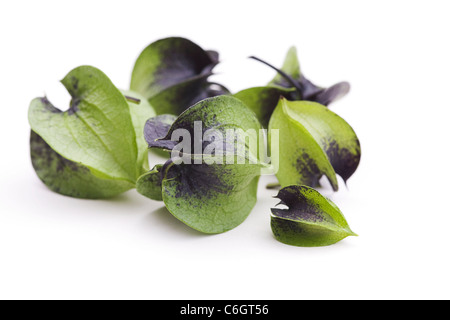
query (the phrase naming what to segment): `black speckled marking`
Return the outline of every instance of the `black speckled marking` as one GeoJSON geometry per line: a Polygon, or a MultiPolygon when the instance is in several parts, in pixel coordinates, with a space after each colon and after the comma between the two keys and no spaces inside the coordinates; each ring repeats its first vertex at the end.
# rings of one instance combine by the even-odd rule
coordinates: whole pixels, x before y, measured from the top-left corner
{"type": "Polygon", "coordinates": [[[176,119],[176,117],[171,115],[161,115],[152,118],[147,121],[144,128],[144,137],[149,146],[149,147],[160,148],[171,150],[175,147],[178,142],[176,142],[169,140],[164,140],[168,133],[170,129],[172,124],[176,119]]]}
{"type": "Polygon", "coordinates": [[[150,85],[156,85],[160,88],[160,92],[150,98],[150,103],[156,107],[158,114],[169,113],[180,114],[188,108],[201,100],[223,94],[229,94],[229,90],[220,85],[209,83],[207,79],[213,74],[212,71],[219,62],[219,54],[215,51],[206,51],[194,43],[189,40],[181,38],[170,38],[161,40],[154,44],[158,48],[161,61],[154,75],[154,81],[150,85]],[[158,110],[161,105],[162,111],[158,110]]]}
{"type": "MultiPolygon", "coordinates": [[[[150,99],[150,103],[157,108],[162,105],[166,106],[170,106],[170,113],[179,114],[200,101],[205,99],[229,93],[228,89],[222,86],[217,87],[217,84],[208,83],[206,75],[205,77],[198,77],[185,82],[180,83],[169,88],[161,92],[150,99]]],[[[166,113],[168,111],[162,111],[166,113]]]]}
{"type": "Polygon", "coordinates": [[[72,99],[70,107],[67,112],[68,115],[72,115],[76,114],[79,110],[79,108],[78,108],[82,100],[83,99],[77,98],[73,98],[75,99],[72,99]]]}
{"type": "Polygon", "coordinates": [[[312,187],[316,187],[319,185],[319,181],[322,176],[322,174],[315,161],[305,152],[301,151],[297,157],[296,163],[294,164],[297,170],[303,178],[303,180],[298,182],[312,187]]]}
{"type": "Polygon", "coordinates": [[[174,165],[170,167],[166,175],[166,179],[176,179],[180,182],[174,196],[177,198],[184,198],[196,195],[200,195],[205,199],[213,199],[217,198],[218,194],[226,194],[234,189],[234,184],[228,184],[226,180],[233,176],[232,169],[227,170],[222,167],[219,175],[216,171],[216,166],[203,164],[199,165],[192,164],[192,165],[182,165],[174,165]]]}
{"type": "Polygon", "coordinates": [[[330,141],[328,149],[327,147],[326,153],[336,173],[342,177],[345,182],[351,177],[356,170],[359,164],[361,155],[359,140],[356,141],[358,148],[356,153],[352,153],[346,148],[340,148],[336,141],[330,141]]]}
{"type": "Polygon", "coordinates": [[[73,162],[63,157],[57,153],[37,134],[31,131],[30,140],[30,153],[32,165],[41,181],[51,190],[64,195],[79,198],[91,199],[108,198],[126,191],[132,188],[131,184],[118,181],[103,179],[95,177],[86,166],[73,162]]]}
{"type": "Polygon", "coordinates": [[[322,215],[320,210],[315,206],[309,202],[302,192],[308,192],[307,188],[299,186],[294,187],[288,187],[281,190],[280,191],[277,196],[281,201],[280,204],[285,205],[290,209],[280,209],[272,208],[272,214],[277,217],[285,219],[294,220],[300,220],[314,222],[322,222],[324,219],[322,215]]]}
{"type": "MultiPolygon", "coordinates": [[[[73,86],[74,91],[78,91],[79,87],[79,79],[74,76],[72,76],[71,78],[72,84],[72,88],[73,86]]],[[[92,75],[89,76],[92,77],[92,75]]]]}
{"type": "Polygon", "coordinates": [[[166,88],[185,81],[191,78],[201,74],[209,73],[218,62],[218,56],[217,60],[213,60],[211,55],[206,52],[196,44],[186,39],[177,38],[179,39],[168,39],[159,41],[162,44],[160,48],[161,51],[160,56],[162,57],[160,66],[155,74],[156,82],[161,86],[166,88]]]}
{"type": "Polygon", "coordinates": [[[47,110],[53,113],[61,113],[62,111],[55,107],[47,98],[48,97],[42,97],[44,98],[40,98],[41,102],[47,110]]]}
{"type": "Polygon", "coordinates": [[[86,172],[90,171],[88,169],[77,164],[63,157],[57,153],[38,135],[32,131],[31,132],[30,139],[31,151],[33,155],[32,160],[33,165],[35,169],[39,169],[36,162],[37,160],[41,161],[43,160],[47,167],[51,167],[54,161],[56,165],[57,172],[62,172],[65,167],[69,167],[73,171],[77,172],[80,170],[85,170],[86,172]]]}

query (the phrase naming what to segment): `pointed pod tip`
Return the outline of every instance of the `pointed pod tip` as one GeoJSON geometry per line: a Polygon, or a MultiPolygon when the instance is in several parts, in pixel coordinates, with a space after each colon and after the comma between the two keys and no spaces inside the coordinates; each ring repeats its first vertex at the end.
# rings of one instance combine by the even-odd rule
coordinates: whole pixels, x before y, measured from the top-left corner
{"type": "Polygon", "coordinates": [[[334,192],[338,192],[339,191],[339,187],[338,184],[332,184],[332,188],[334,192]]]}
{"type": "Polygon", "coordinates": [[[348,179],[344,179],[344,184],[347,190],[349,190],[348,184],[347,183],[348,179]]]}
{"type": "Polygon", "coordinates": [[[350,236],[359,237],[359,235],[354,232],[350,229],[348,229],[345,231],[349,234],[347,235],[350,236]]]}

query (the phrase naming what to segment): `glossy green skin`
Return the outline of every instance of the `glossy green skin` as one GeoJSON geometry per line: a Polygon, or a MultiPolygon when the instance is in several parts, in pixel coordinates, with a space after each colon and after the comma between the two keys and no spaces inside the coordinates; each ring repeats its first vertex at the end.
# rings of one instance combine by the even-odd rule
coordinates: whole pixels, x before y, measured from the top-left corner
{"type": "MultiPolygon", "coordinates": [[[[188,154],[193,163],[175,165],[170,159],[162,169],[163,176],[162,183],[162,198],[168,210],[178,219],[192,228],[204,233],[213,234],[225,232],[234,228],[241,224],[247,217],[256,203],[257,184],[261,173],[261,164],[225,164],[206,164],[204,158],[201,164],[193,164],[201,155],[197,154],[188,154]]],[[[170,128],[166,138],[159,139],[162,145],[171,138],[172,132],[182,128],[193,132],[194,121],[202,121],[204,130],[215,129],[225,134],[227,129],[252,129],[257,131],[262,128],[254,113],[250,110],[239,100],[230,96],[220,96],[201,101],[181,114],[170,128]]],[[[138,184],[141,194],[150,194],[155,187],[151,175],[142,177],[152,180],[138,184]]],[[[249,149],[245,149],[242,154],[238,154],[235,158],[257,159],[257,155],[252,154],[249,149]]]]}
{"type": "Polygon", "coordinates": [[[148,99],[153,97],[165,90],[196,77],[200,75],[203,70],[213,62],[211,58],[206,51],[188,39],[175,37],[158,40],[152,43],[143,50],[137,59],[132,74],[130,86],[131,90],[139,93],[148,99]]]}
{"type": "Polygon", "coordinates": [[[278,196],[282,201],[281,204],[287,205],[288,209],[272,209],[271,225],[274,236],[279,241],[285,244],[304,247],[313,247],[328,246],[336,243],[350,236],[357,236],[350,228],[344,216],[337,206],[328,199],[324,197],[317,191],[306,186],[290,186],[281,190],[278,196]]]}
{"type": "Polygon", "coordinates": [[[269,125],[269,139],[271,129],[279,129],[279,140],[280,162],[277,177],[282,187],[293,185],[305,185],[316,187],[320,178],[325,175],[334,189],[338,191],[337,172],[346,180],[353,174],[359,164],[361,153],[359,141],[354,131],[347,122],[324,106],[314,102],[302,101],[289,102],[285,99],[281,99],[271,118],[269,125]]]}
{"type": "Polygon", "coordinates": [[[229,94],[228,90],[221,85],[218,91],[212,89],[213,84],[208,81],[214,67],[218,62],[218,55],[204,50],[196,44],[186,38],[173,37],[155,41],[144,49],[137,59],[132,73],[130,89],[143,95],[155,109],[158,115],[165,114],[178,115],[194,104],[206,98],[222,94],[229,94]]]}
{"type": "Polygon", "coordinates": [[[76,163],[66,159],[55,152],[42,138],[31,130],[30,143],[30,152],[32,164],[36,173],[43,183],[51,190],[57,193],[71,197],[87,199],[97,199],[110,198],[134,188],[134,184],[128,182],[98,177],[92,174],[90,170],[85,166],[76,163]]]}
{"type": "Polygon", "coordinates": [[[352,235],[347,232],[331,231],[326,228],[320,226],[304,224],[303,223],[280,219],[275,217],[271,217],[271,228],[276,239],[282,243],[289,245],[301,247],[320,247],[333,245],[352,235]]]}
{"type": "Polygon", "coordinates": [[[72,70],[62,81],[72,97],[71,105],[68,111],[63,112],[56,108],[45,98],[34,99],[31,103],[29,111],[29,120],[32,130],[30,142],[32,164],[40,179],[53,191],[72,197],[94,199],[111,197],[133,188],[138,177],[148,169],[148,155],[147,146],[142,134],[146,119],[155,115],[154,111],[145,99],[133,92],[120,92],[100,70],[86,65],[72,70]],[[123,94],[139,100],[128,103],[123,94]]]}
{"type": "Polygon", "coordinates": [[[130,91],[120,90],[127,97],[131,97],[140,101],[137,103],[128,101],[129,108],[132,122],[134,129],[136,140],[137,147],[138,151],[138,155],[136,165],[142,167],[140,174],[149,170],[148,155],[148,146],[144,138],[143,133],[145,124],[148,119],[157,115],[154,109],[144,97],[136,92],[130,91]]]}
{"type": "MultiPolygon", "coordinates": [[[[234,96],[242,101],[253,111],[264,128],[268,128],[269,123],[271,116],[275,109],[281,97],[293,101],[302,99],[296,89],[279,74],[277,74],[271,82],[266,86],[248,88],[234,94],[234,96]]],[[[299,62],[298,61],[296,47],[291,47],[287,54],[282,69],[287,74],[295,79],[299,79],[301,75],[299,62]]]]}
{"type": "Polygon", "coordinates": [[[163,201],[162,194],[162,179],[161,172],[163,165],[157,165],[150,171],[142,175],[138,180],[136,184],[136,188],[138,192],[144,196],[153,200],[159,201],[163,201]]]}
{"type": "Polygon", "coordinates": [[[164,202],[168,210],[178,219],[190,227],[203,233],[212,234],[222,233],[233,229],[241,224],[247,218],[257,201],[257,189],[259,178],[260,168],[254,165],[227,165],[186,165],[172,166],[167,172],[166,177],[162,183],[162,193],[164,202]]]}
{"type": "Polygon", "coordinates": [[[243,102],[253,111],[260,122],[264,128],[267,128],[272,114],[278,104],[280,97],[290,98],[295,93],[295,89],[286,89],[278,87],[273,86],[268,86],[266,87],[257,87],[246,89],[234,94],[234,96],[243,102]]]}

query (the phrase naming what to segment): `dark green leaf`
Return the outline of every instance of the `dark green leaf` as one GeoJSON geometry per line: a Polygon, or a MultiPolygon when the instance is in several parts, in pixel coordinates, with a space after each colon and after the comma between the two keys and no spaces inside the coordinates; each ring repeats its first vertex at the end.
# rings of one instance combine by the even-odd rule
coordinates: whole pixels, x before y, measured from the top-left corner
{"type": "Polygon", "coordinates": [[[162,183],[163,191],[163,200],[168,210],[178,219],[194,229],[206,233],[212,234],[225,232],[238,226],[246,219],[256,203],[257,197],[257,188],[260,172],[260,166],[249,164],[244,165],[232,164],[209,164],[187,164],[173,165],[169,164],[162,183]]]}
{"type": "Polygon", "coordinates": [[[289,100],[293,100],[293,97],[296,93],[295,89],[288,89],[277,87],[257,87],[246,89],[234,94],[234,96],[246,104],[256,115],[263,127],[267,128],[272,114],[276,107],[279,101],[280,97],[284,97],[289,100]]]}
{"type": "MultiPolygon", "coordinates": [[[[256,203],[256,197],[257,185],[262,166],[258,161],[258,156],[253,149],[245,144],[244,150],[237,148],[233,141],[233,151],[242,150],[233,156],[233,163],[229,163],[230,157],[226,155],[216,157],[223,162],[210,163],[211,154],[206,155],[205,150],[212,145],[213,141],[206,141],[203,135],[211,131],[222,134],[225,138],[227,130],[236,130],[241,129],[245,131],[251,129],[257,132],[262,128],[253,112],[237,99],[230,96],[221,96],[204,100],[193,106],[180,115],[163,138],[155,139],[159,134],[154,133],[161,127],[161,132],[165,131],[164,123],[157,124],[161,118],[153,118],[146,125],[146,136],[150,146],[166,149],[174,149],[179,142],[186,142],[177,140],[172,141],[172,134],[182,129],[190,134],[190,143],[179,153],[186,157],[191,164],[187,163],[175,164],[174,156],[168,160],[161,170],[162,176],[162,198],[168,210],[177,218],[189,226],[204,233],[219,233],[227,231],[237,226],[244,221],[256,203]],[[201,122],[200,137],[196,133],[196,123],[201,122]],[[248,161],[241,164],[237,162],[243,158],[248,161]]],[[[156,171],[142,177],[151,181],[148,188],[156,190],[156,171]]],[[[213,144],[227,147],[229,142],[218,138],[213,144]]],[[[148,194],[146,183],[141,183],[139,189],[143,195],[148,194]]],[[[237,142],[242,142],[241,136],[236,138],[237,142]]]]}
{"type": "Polygon", "coordinates": [[[66,159],[58,154],[38,135],[31,130],[30,145],[30,153],[33,167],[36,173],[43,183],[51,190],[60,194],[78,198],[93,199],[109,198],[131,189],[135,186],[127,181],[104,178],[96,176],[85,166],[66,159]]]}
{"type": "Polygon", "coordinates": [[[276,208],[272,209],[271,225],[275,238],[283,243],[296,246],[309,247],[326,246],[334,244],[344,239],[349,236],[357,236],[350,228],[342,213],[337,206],[314,189],[304,186],[290,186],[281,190],[277,197],[281,200],[280,204],[288,207],[288,209],[280,209],[276,208]]]}
{"type": "Polygon", "coordinates": [[[337,172],[346,182],[356,170],[359,164],[361,155],[360,143],[355,133],[347,122],[327,108],[317,103],[305,101],[290,102],[282,98],[272,116],[269,126],[269,132],[274,129],[279,129],[279,143],[280,161],[277,176],[280,183],[283,187],[291,185],[307,185],[313,187],[317,186],[320,178],[324,175],[328,178],[334,190],[338,190],[338,183],[336,177],[337,172]]]}
{"type": "Polygon", "coordinates": [[[158,201],[162,201],[162,173],[163,165],[156,165],[152,170],[146,173],[139,178],[136,184],[136,188],[138,192],[147,197],[154,200],[158,201]]]}
{"type": "Polygon", "coordinates": [[[218,53],[214,51],[206,51],[188,39],[174,37],[160,40],[149,45],[139,56],[133,70],[130,88],[134,91],[138,92],[148,99],[158,114],[171,114],[178,115],[192,105],[206,98],[230,93],[225,87],[209,82],[208,78],[212,75],[212,70],[218,63],[218,53]]]}
{"type": "MultiPolygon", "coordinates": [[[[190,136],[194,139],[190,145],[190,149],[182,151],[193,155],[200,153],[211,143],[203,138],[202,134],[208,131],[212,132],[213,130],[225,138],[228,130],[239,130],[246,131],[250,129],[258,132],[261,126],[254,113],[250,110],[239,100],[231,96],[220,96],[218,97],[206,99],[185,111],[178,117],[168,131],[165,137],[159,137],[162,133],[166,131],[171,118],[167,122],[167,115],[158,116],[148,120],[144,130],[144,135],[150,148],[159,148],[168,150],[172,150],[179,142],[178,140],[173,140],[172,136],[176,130],[181,129],[187,130],[190,136]],[[200,123],[200,135],[196,132],[195,123],[200,123]],[[197,144],[200,150],[194,150],[197,144]]],[[[222,150],[226,149],[227,141],[223,141],[224,145],[222,150]]],[[[254,150],[253,155],[255,156],[260,151],[254,150]]]]}
{"type": "Polygon", "coordinates": [[[29,121],[33,132],[31,138],[32,162],[39,176],[51,189],[70,196],[88,198],[95,198],[111,196],[133,188],[138,177],[148,169],[148,155],[146,143],[142,135],[143,127],[147,118],[153,116],[154,112],[148,103],[135,93],[128,91],[128,101],[123,95],[100,70],[87,66],[72,70],[62,81],[72,97],[70,108],[64,113],[51,104],[46,97],[32,100],[29,111],[29,121]],[[95,186],[93,178],[99,178],[98,185],[111,190],[100,190],[93,192],[89,185],[95,186]],[[70,174],[76,171],[78,176],[87,175],[68,182],[70,174]],[[66,169],[64,175],[60,174],[63,164],[66,169]],[[65,183],[67,188],[60,187],[65,183]]]}

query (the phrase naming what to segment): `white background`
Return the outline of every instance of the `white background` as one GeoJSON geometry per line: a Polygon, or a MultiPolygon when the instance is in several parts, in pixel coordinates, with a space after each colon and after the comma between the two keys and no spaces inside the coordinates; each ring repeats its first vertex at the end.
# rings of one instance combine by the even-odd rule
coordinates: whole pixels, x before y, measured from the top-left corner
{"type": "Polygon", "coordinates": [[[0,8],[1,175],[0,184],[0,299],[343,299],[448,299],[450,282],[449,231],[450,226],[448,157],[449,135],[450,9],[448,1],[220,1],[1,1],[0,8]],[[53,103],[61,108],[68,106],[69,96],[59,82],[70,70],[80,65],[93,65],[104,71],[118,87],[127,88],[135,58],[149,43],[168,36],[185,36],[205,48],[220,50],[222,62],[214,78],[235,91],[267,83],[274,72],[246,57],[254,54],[280,67],[288,47],[296,45],[304,73],[317,84],[327,86],[342,80],[352,82],[350,95],[331,107],[351,124],[362,142],[362,162],[354,177],[336,194],[323,190],[343,211],[352,229],[360,235],[326,248],[300,248],[283,245],[273,238],[270,227],[270,208],[277,202],[264,186],[274,178],[264,177],[260,184],[259,201],[247,221],[226,234],[206,236],[189,229],[164,210],[162,204],[147,199],[132,191],[109,201],[78,200],[51,193],[36,177],[29,160],[27,109],[31,99],[46,94],[53,103]]]}

